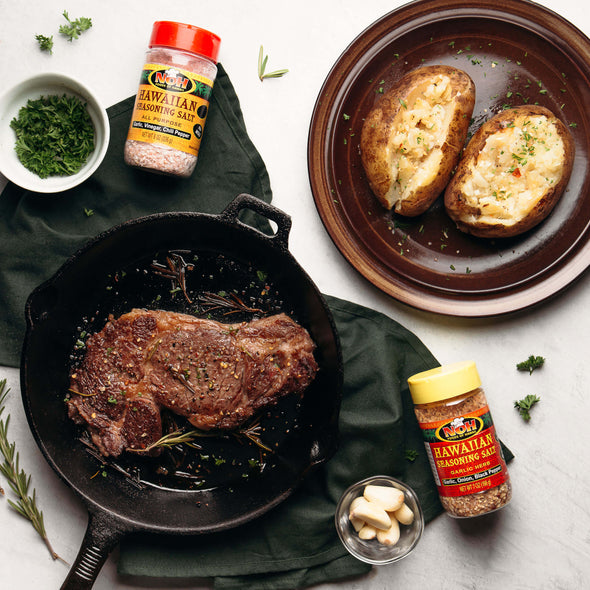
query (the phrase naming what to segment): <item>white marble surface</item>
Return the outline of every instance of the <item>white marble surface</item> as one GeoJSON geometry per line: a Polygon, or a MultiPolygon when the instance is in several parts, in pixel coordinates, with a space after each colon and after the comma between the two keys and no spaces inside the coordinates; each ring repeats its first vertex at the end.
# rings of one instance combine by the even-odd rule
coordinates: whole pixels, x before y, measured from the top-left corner
{"type": "MultiPolygon", "coordinates": [[[[267,0],[202,2],[183,0],[168,3],[146,0],[141,3],[79,0],[69,5],[54,0],[32,3],[0,0],[0,77],[3,86],[48,68],[63,71],[95,87],[106,106],[133,94],[153,21],[165,18],[207,27],[222,37],[221,59],[236,88],[250,135],[266,163],[271,179],[275,204],[293,216],[290,250],[323,291],[378,309],[414,331],[443,363],[469,358],[477,360],[500,435],[518,456],[510,468],[515,493],[511,504],[491,519],[459,523],[443,515],[428,525],[417,551],[399,564],[378,568],[365,578],[321,587],[376,590],[384,588],[578,589],[590,587],[590,471],[586,453],[590,445],[590,431],[585,424],[590,414],[588,343],[590,328],[590,278],[587,274],[550,303],[506,317],[478,319],[444,317],[413,309],[382,294],[355,272],[334,247],[317,214],[308,183],[306,153],[308,125],[318,91],[335,59],[365,27],[400,4],[399,0],[339,0],[280,2],[267,0]],[[92,17],[94,27],[73,45],[56,37],[53,56],[39,52],[33,35],[57,31],[65,7],[72,17],[92,17]],[[260,43],[270,56],[269,68],[290,68],[287,77],[260,83],[255,72],[260,43]],[[530,392],[542,397],[529,424],[523,423],[512,403],[530,392]],[[532,376],[515,371],[514,364],[533,353],[547,357],[546,367],[532,376]]],[[[0,367],[0,378],[6,378],[11,389],[6,406],[11,416],[9,437],[17,443],[22,465],[31,475],[54,549],[68,562],[74,562],[86,525],[86,511],[48,467],[34,443],[21,406],[18,370],[0,367]]],[[[8,507],[6,498],[0,498],[0,587],[8,589],[58,589],[68,570],[62,563],[52,561],[30,524],[8,507]]],[[[119,589],[210,588],[207,581],[130,580],[116,575],[116,551],[105,565],[95,586],[98,590],[119,589]]],[[[541,1],[590,35],[590,15],[580,0],[545,0],[541,1]]]]}

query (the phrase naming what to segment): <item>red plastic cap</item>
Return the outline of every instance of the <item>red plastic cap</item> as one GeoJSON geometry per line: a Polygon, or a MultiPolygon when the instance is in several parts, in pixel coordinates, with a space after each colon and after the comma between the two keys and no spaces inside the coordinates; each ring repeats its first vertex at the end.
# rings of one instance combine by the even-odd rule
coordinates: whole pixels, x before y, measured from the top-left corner
{"type": "Polygon", "coordinates": [[[179,49],[192,52],[208,58],[216,63],[221,40],[218,36],[204,29],[191,25],[169,21],[158,21],[154,23],[150,40],[149,47],[158,46],[162,46],[179,49]]]}

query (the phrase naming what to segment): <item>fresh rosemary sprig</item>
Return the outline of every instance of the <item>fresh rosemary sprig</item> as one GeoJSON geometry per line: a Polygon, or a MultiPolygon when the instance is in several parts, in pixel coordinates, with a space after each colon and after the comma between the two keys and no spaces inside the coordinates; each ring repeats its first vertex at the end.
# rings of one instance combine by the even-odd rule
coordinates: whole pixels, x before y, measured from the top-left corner
{"type": "MultiPolygon", "coordinates": [[[[35,489],[31,490],[33,495],[29,495],[31,477],[26,474],[19,466],[19,455],[15,448],[15,444],[8,441],[7,433],[10,418],[9,414],[4,420],[0,419],[0,451],[4,459],[0,466],[0,472],[7,480],[11,489],[18,498],[16,502],[7,499],[10,506],[22,516],[31,522],[34,528],[43,540],[54,560],[64,560],[53,550],[46,533],[42,511],[38,510],[35,489]]],[[[0,418],[5,408],[4,402],[9,391],[6,387],[6,379],[0,381],[0,418]]]]}
{"type": "Polygon", "coordinates": [[[231,292],[227,297],[218,293],[218,294],[207,292],[198,297],[199,303],[208,313],[221,309],[225,309],[229,310],[223,314],[228,315],[239,312],[262,313],[262,309],[247,306],[238,296],[231,292]]]}
{"type": "MultiPolygon", "coordinates": [[[[200,450],[201,447],[193,441],[199,438],[213,438],[223,436],[216,432],[206,432],[198,430],[184,431],[180,430],[176,430],[163,436],[153,443],[142,449],[127,449],[131,452],[143,454],[158,448],[172,448],[178,445],[183,444],[200,450]]],[[[263,450],[272,453],[272,449],[265,445],[260,439],[261,429],[259,422],[254,422],[253,424],[245,426],[231,433],[238,439],[243,437],[247,439],[263,450]]]]}
{"type": "Polygon", "coordinates": [[[100,452],[92,442],[88,433],[86,431],[79,439],[81,443],[85,445],[87,452],[102,465],[102,468],[97,471],[91,478],[91,479],[100,473],[106,477],[107,473],[106,468],[110,468],[118,472],[127,479],[134,486],[138,489],[142,489],[145,487],[137,475],[129,472],[114,462],[106,459],[100,452]]]}
{"type": "Polygon", "coordinates": [[[182,256],[183,252],[177,251],[170,251],[166,257],[166,265],[154,260],[151,267],[155,275],[171,280],[174,288],[180,289],[183,293],[188,303],[192,303],[187,290],[186,281],[186,272],[194,270],[194,264],[186,262],[182,256]]]}
{"type": "Polygon", "coordinates": [[[253,425],[246,426],[234,433],[235,436],[239,438],[241,436],[245,437],[261,449],[268,452],[272,453],[272,449],[271,449],[263,443],[260,437],[262,428],[257,420],[253,425]]]}
{"type": "Polygon", "coordinates": [[[258,76],[261,82],[268,78],[276,78],[281,77],[288,73],[289,69],[282,69],[271,72],[266,73],[265,71],[268,60],[268,55],[264,56],[263,45],[260,46],[258,61],[258,76]]]}
{"type": "Polygon", "coordinates": [[[129,451],[137,453],[147,453],[157,448],[171,448],[180,444],[184,444],[196,448],[200,448],[199,446],[194,444],[195,438],[205,436],[198,431],[190,431],[184,432],[177,430],[163,436],[159,439],[146,447],[142,449],[128,449],[129,451]]]}

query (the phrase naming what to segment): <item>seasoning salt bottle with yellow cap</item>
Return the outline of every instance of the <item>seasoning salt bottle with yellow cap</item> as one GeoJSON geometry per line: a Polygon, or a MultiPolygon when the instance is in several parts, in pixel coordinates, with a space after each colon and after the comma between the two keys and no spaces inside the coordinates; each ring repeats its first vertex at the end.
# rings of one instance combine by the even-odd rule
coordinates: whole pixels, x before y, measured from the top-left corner
{"type": "Polygon", "coordinates": [[[475,362],[467,361],[446,365],[413,375],[408,381],[416,416],[422,432],[426,449],[442,505],[451,517],[461,518],[483,515],[505,506],[511,500],[511,484],[505,461],[475,362]]]}

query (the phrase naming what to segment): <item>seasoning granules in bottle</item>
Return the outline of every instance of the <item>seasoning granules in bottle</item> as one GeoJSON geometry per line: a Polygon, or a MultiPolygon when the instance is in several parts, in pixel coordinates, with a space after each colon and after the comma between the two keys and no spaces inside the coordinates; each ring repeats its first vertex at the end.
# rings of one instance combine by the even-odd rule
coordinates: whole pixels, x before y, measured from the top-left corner
{"type": "Polygon", "coordinates": [[[416,416],[422,432],[426,450],[443,507],[450,516],[461,518],[483,515],[507,505],[511,497],[511,483],[500,443],[497,438],[492,418],[475,363],[468,361],[446,365],[414,375],[408,381],[416,416]]]}
{"type": "Polygon", "coordinates": [[[217,57],[221,39],[211,32],[191,25],[168,21],[156,21],[153,26],[145,63],[141,76],[124,152],[125,164],[159,173],[189,178],[195,168],[213,86],[217,73],[217,57]]]}

